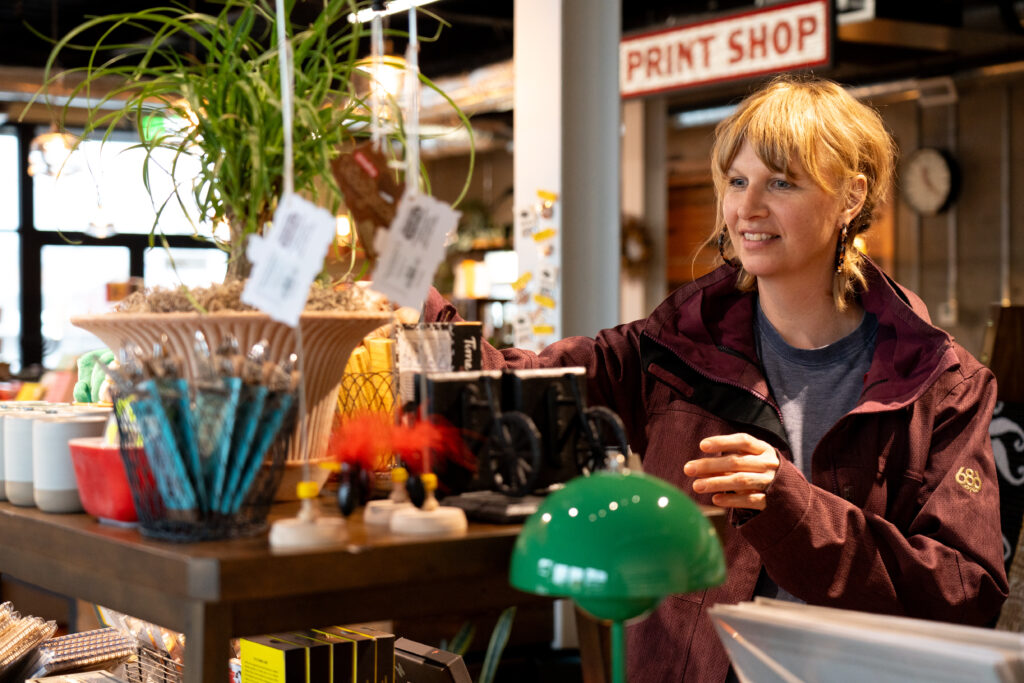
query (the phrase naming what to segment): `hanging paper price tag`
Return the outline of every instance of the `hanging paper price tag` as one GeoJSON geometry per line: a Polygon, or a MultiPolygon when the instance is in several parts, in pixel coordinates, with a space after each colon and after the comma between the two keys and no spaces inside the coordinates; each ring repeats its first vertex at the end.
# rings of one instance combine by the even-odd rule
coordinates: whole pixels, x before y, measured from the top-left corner
{"type": "Polygon", "coordinates": [[[247,256],[254,266],[242,294],[241,300],[266,312],[270,317],[294,327],[306,303],[312,281],[322,268],[328,246],[335,237],[336,219],[329,212],[294,194],[288,194],[281,201],[275,214],[272,227],[265,237],[251,235],[247,247],[247,256]]]}
{"type": "Polygon", "coordinates": [[[444,246],[446,234],[456,227],[460,214],[446,203],[425,195],[407,195],[399,205],[398,210],[389,230],[379,232],[376,239],[377,250],[380,256],[372,274],[373,289],[385,295],[393,302],[418,309],[422,304],[437,269],[445,253],[444,246]]]}

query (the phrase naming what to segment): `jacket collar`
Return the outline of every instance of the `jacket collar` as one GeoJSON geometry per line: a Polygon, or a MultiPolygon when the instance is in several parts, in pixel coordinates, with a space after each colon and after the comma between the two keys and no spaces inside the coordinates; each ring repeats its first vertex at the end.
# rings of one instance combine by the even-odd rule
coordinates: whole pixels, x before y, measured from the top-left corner
{"type": "MultiPolygon", "coordinates": [[[[738,291],[735,286],[738,269],[725,265],[675,291],[647,318],[643,334],[709,379],[743,387],[760,395],[768,396],[768,388],[758,361],[752,332],[755,300],[754,294],[738,291]]],[[[957,363],[951,335],[930,324],[926,307],[917,296],[893,282],[871,260],[865,263],[867,286],[860,294],[862,306],[877,317],[879,324],[875,353],[864,383],[865,389],[857,410],[890,410],[910,404],[945,370],[957,363]]]]}
{"type": "Polygon", "coordinates": [[[879,324],[874,357],[865,381],[866,390],[857,410],[895,409],[912,403],[931,385],[941,373],[959,365],[954,346],[954,339],[949,333],[932,325],[925,304],[918,296],[898,285],[869,260],[866,272],[868,283],[867,289],[861,293],[862,306],[878,317],[879,324]]]}

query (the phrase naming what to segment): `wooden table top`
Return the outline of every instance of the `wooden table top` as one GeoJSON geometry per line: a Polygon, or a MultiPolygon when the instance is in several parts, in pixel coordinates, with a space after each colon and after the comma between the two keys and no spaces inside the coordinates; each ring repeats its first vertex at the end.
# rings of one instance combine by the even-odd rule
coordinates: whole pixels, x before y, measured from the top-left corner
{"type": "MultiPolygon", "coordinates": [[[[138,530],[100,523],[87,514],[53,514],[0,502],[0,571],[56,592],[110,607],[176,630],[185,630],[188,620],[180,603],[229,606],[236,621],[271,621],[257,616],[269,606],[298,605],[296,615],[343,602],[356,620],[425,615],[466,592],[498,602],[518,593],[508,585],[509,558],[521,525],[500,525],[471,522],[465,535],[443,537],[398,535],[363,524],[361,511],[348,518],[349,541],[339,548],[279,552],[270,548],[266,533],[250,538],[192,543],[173,543],[145,538],[138,530]],[[373,595],[390,594],[402,604],[396,609],[375,607],[373,595]]],[[[275,504],[270,519],[294,516],[298,504],[275,504]]],[[[706,512],[721,532],[725,515],[709,508],[706,512]]],[[[320,499],[325,512],[329,509],[326,499],[320,499]]]]}

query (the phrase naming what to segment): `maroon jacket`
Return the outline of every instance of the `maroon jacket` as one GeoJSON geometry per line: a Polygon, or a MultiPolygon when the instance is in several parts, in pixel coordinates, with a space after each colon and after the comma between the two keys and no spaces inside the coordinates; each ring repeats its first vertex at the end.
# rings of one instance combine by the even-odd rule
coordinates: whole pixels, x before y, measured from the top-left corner
{"type": "MultiPolygon", "coordinates": [[[[793,464],[778,411],[758,362],[753,335],[754,295],[735,290],[735,270],[727,265],[672,293],[648,318],[600,332],[595,339],[575,337],[556,342],[537,355],[519,350],[485,350],[487,367],[586,366],[590,403],[605,403],[623,418],[632,448],[643,456],[644,471],[672,482],[701,503],[710,504],[710,495],[695,494],[682,464],[701,455],[697,443],[706,436],[744,431],[770,443],[779,451],[781,463],[762,512],[741,511],[731,514],[732,530],[723,540],[729,575],[723,586],[694,594],[669,596],[655,611],[629,628],[629,681],[723,681],[729,662],[705,610],[713,604],[750,600],[762,565],[779,586],[811,604],[979,625],[994,619],[1008,591],[1002,556],[998,487],[988,430],[997,392],[993,375],[946,333],[930,325],[924,304],[869,263],[862,305],[879,319],[876,348],[857,406],[826,433],[812,455],[812,486],[793,464]]],[[[444,319],[454,314],[435,293],[427,302],[426,319],[444,319]]]]}

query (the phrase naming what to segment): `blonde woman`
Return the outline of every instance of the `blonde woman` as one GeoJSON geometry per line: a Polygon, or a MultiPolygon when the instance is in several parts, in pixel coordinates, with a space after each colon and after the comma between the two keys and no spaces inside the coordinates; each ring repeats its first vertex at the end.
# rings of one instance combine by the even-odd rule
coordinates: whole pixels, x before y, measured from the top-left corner
{"type": "MultiPolygon", "coordinates": [[[[830,80],[780,76],[747,98],[717,129],[712,161],[719,216],[711,240],[726,262],[714,272],[672,293],[648,318],[600,332],[596,337],[560,340],[537,355],[517,350],[485,351],[489,367],[584,365],[588,368],[590,400],[612,407],[624,420],[632,448],[642,454],[645,471],[673,482],[700,502],[729,508],[732,531],[723,539],[728,565],[726,584],[697,594],[672,596],[629,630],[629,681],[722,681],[730,677],[729,661],[705,612],[710,605],[764,595],[821,605],[980,625],[994,619],[1007,593],[999,523],[998,488],[987,428],[997,393],[993,375],[943,331],[931,325],[921,300],[894,282],[853,246],[891,186],[896,149],[877,114],[830,80]]],[[[439,297],[432,297],[426,315],[442,319],[453,314],[439,297]]]]}

